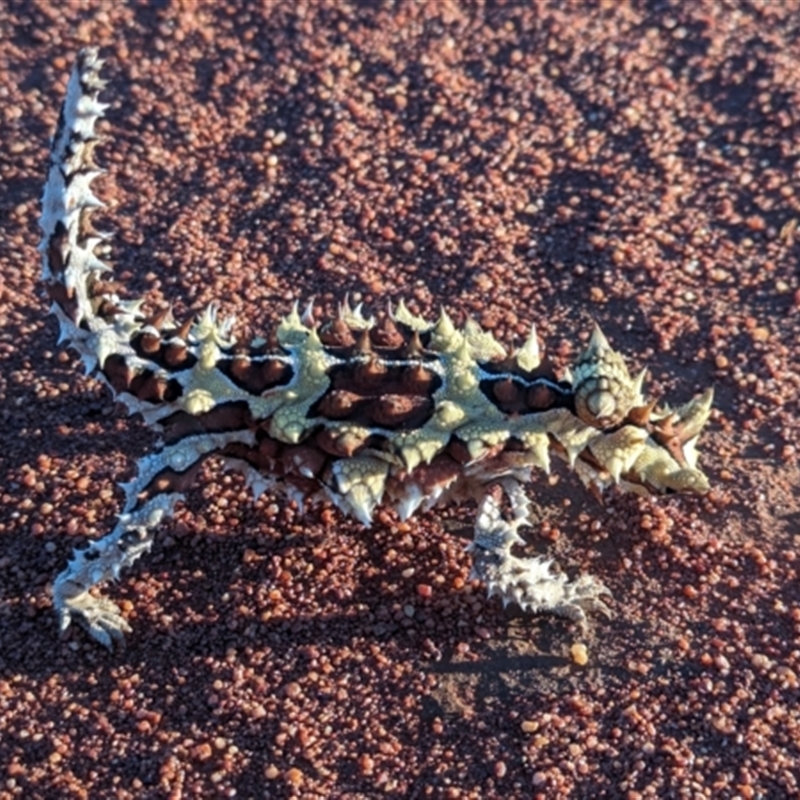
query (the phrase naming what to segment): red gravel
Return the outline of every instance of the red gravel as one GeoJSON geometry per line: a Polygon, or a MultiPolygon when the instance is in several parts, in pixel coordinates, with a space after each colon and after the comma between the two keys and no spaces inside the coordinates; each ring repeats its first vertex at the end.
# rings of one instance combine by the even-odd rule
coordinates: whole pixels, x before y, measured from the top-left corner
{"type": "Polygon", "coordinates": [[[375,2],[282,2],[243,12],[238,3],[66,4],[30,1],[0,8],[2,266],[0,353],[0,798],[330,797],[781,797],[797,794],[800,751],[799,413],[800,7],[796,2],[535,3],[375,2]],[[75,51],[92,42],[109,57],[109,136],[100,156],[111,174],[98,189],[111,205],[117,275],[153,301],[195,308],[216,296],[252,331],[261,331],[300,297],[331,307],[345,293],[371,304],[402,297],[429,313],[442,303],[512,341],[534,320],[559,362],[572,358],[595,318],[636,366],[650,365],[650,391],[683,400],[712,382],[718,394],[702,461],[716,488],[707,498],[652,502],[621,498],[603,510],[565,473],[533,486],[546,523],[529,535],[534,548],[551,547],[568,568],[589,570],[614,590],[617,617],[597,621],[588,640],[566,622],[507,613],[470,582],[460,533],[472,510],[454,509],[403,525],[387,515],[369,532],[324,507],[303,517],[278,497],[250,504],[240,479],[207,474],[152,553],[113,588],[135,628],[124,651],[109,655],[78,632],[59,642],[47,588],[74,545],[107,532],[122,496],[114,487],[153,440],[142,424],[117,414],[108,394],[59,348],[38,287],[37,218],[47,147],[75,51]]]}

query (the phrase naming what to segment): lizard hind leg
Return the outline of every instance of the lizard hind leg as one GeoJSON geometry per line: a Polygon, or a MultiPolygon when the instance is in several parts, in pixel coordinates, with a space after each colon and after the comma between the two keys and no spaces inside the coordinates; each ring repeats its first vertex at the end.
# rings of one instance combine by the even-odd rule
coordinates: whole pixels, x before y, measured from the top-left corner
{"type": "Polygon", "coordinates": [[[97,641],[111,650],[131,630],[117,606],[108,600],[91,594],[89,590],[98,584],[119,578],[121,570],[131,565],[152,547],[155,527],[170,516],[193,482],[205,460],[214,455],[221,455],[225,445],[238,444],[244,447],[255,443],[250,431],[222,433],[209,433],[187,436],[139,459],[135,479],[122,485],[126,494],[126,505],[115,528],[104,537],[75,552],[66,569],[58,575],[53,585],[54,604],[62,633],[75,620],[97,641]]]}
{"type": "Polygon", "coordinates": [[[489,596],[498,595],[504,604],[517,603],[524,611],[552,613],[585,624],[587,611],[598,611],[608,616],[610,611],[599,595],[610,594],[604,585],[591,576],[584,575],[570,582],[565,575],[551,571],[552,560],[540,556],[532,557],[515,556],[512,552],[513,544],[525,543],[518,533],[518,528],[529,523],[528,504],[520,485],[515,481],[507,479],[490,485],[479,506],[473,541],[468,547],[473,559],[472,576],[485,582],[489,596]],[[509,520],[504,517],[502,503],[503,493],[509,498],[513,519],[509,520]]]}

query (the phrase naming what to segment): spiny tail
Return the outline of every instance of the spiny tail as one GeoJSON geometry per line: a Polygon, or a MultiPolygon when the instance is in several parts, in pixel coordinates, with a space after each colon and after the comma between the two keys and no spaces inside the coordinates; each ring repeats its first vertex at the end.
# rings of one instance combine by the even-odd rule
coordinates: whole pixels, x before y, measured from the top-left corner
{"type": "MultiPolygon", "coordinates": [[[[108,106],[97,99],[106,82],[99,76],[103,63],[96,48],[81,49],[70,79],[52,145],[47,179],[43,194],[40,224],[43,234],[39,249],[42,254],[42,276],[60,327],[60,343],[66,341],[79,352],[88,374],[99,375],[129,407],[154,420],[169,412],[169,406],[182,393],[174,373],[192,366],[194,348],[188,343],[191,321],[179,327],[167,310],[149,319],[140,313],[142,300],[121,300],[116,293],[117,286],[103,277],[111,268],[96,254],[109,235],[97,231],[92,224],[92,213],[105,205],[92,193],[91,184],[103,172],[92,158],[100,137],[94,128],[108,106]]],[[[211,308],[206,315],[215,316],[211,308]]]]}
{"type": "Polygon", "coordinates": [[[98,101],[98,94],[105,84],[99,76],[100,61],[94,48],[81,51],[78,62],[71,75],[52,144],[47,181],[44,190],[40,223],[44,235],[38,250],[42,253],[42,275],[61,326],[61,341],[68,340],[81,354],[89,372],[97,367],[98,355],[92,346],[94,337],[110,325],[110,321],[102,312],[104,296],[99,276],[110,269],[94,252],[106,237],[95,230],[91,223],[91,213],[104,205],[91,191],[91,182],[102,172],[94,162],[93,152],[99,138],[95,130],[96,121],[102,117],[107,106],[98,101]]]}

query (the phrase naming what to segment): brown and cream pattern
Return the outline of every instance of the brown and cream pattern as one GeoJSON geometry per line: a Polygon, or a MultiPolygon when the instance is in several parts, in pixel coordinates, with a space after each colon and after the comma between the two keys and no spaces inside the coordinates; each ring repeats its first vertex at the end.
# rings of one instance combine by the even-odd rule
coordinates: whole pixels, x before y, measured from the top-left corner
{"type": "Polygon", "coordinates": [[[64,340],[80,353],[88,372],[104,380],[119,399],[161,433],[161,446],[139,461],[136,479],[125,485],[126,502],[114,531],[77,552],[55,582],[52,593],[63,630],[75,619],[108,648],[130,628],[113,602],[89,594],[90,587],[114,578],[151,547],[155,526],[174,510],[204,461],[213,456],[244,472],[255,492],[278,491],[297,501],[329,500],[367,526],[379,505],[393,508],[402,519],[447,501],[473,499],[479,504],[471,550],[474,574],[486,583],[489,592],[531,611],[547,611],[583,621],[587,610],[605,610],[602,584],[587,575],[572,581],[552,570],[548,559],[519,557],[512,552],[522,526],[531,523],[525,486],[533,480],[533,468],[549,470],[551,455],[565,460],[597,496],[610,486],[647,495],[708,490],[708,480],[698,468],[695,444],[711,410],[711,390],[677,409],[660,408],[643,396],[643,374],[634,377],[597,327],[570,373],[558,376],[542,357],[535,332],[513,353],[471,321],[459,329],[444,311],[435,322],[413,315],[403,303],[371,318],[345,300],[333,320],[316,320],[313,307],[294,310],[279,323],[270,342],[236,343],[232,320],[220,320],[213,305],[194,320],[176,321],[169,311],[145,317],[140,300],[122,300],[101,256],[105,236],[92,226],[92,211],[103,206],[90,187],[102,170],[95,164],[96,123],[107,107],[97,99],[104,85],[96,49],[83,49],[70,80],[53,143],[41,214],[43,277],[64,340]]]}

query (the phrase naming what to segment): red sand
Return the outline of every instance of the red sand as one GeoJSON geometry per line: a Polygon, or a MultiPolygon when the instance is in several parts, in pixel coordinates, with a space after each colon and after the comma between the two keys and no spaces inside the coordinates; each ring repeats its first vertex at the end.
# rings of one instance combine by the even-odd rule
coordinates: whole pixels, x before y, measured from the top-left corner
{"type": "Polygon", "coordinates": [[[265,3],[266,10],[239,11],[233,3],[143,5],[15,3],[1,9],[0,160],[3,214],[0,355],[0,798],[335,797],[749,798],[797,795],[800,752],[799,414],[800,6],[797,2],[584,3],[322,2],[265,3]],[[56,326],[40,295],[37,221],[47,148],[74,53],[91,42],[108,56],[109,141],[98,156],[110,174],[97,188],[109,204],[116,274],[155,304],[175,300],[178,313],[218,297],[244,330],[262,331],[299,297],[330,307],[345,293],[370,305],[404,297],[419,311],[472,315],[506,341],[520,340],[534,321],[560,364],[571,361],[596,319],[635,367],[650,366],[650,392],[682,400],[713,383],[717,407],[700,449],[715,490],[705,498],[652,502],[620,497],[603,509],[564,471],[531,486],[544,523],[529,533],[533,550],[553,549],[563,564],[593,573],[614,591],[615,620],[596,619],[588,639],[567,622],[504,611],[467,580],[464,532],[473,509],[450,509],[405,525],[386,515],[368,532],[325,507],[302,517],[280,497],[250,502],[239,479],[206,472],[187,506],[160,534],[154,552],[113,587],[134,628],[124,651],[108,654],[78,631],[59,641],[47,589],[74,545],[107,532],[121,500],[115,486],[154,439],[139,421],[123,419],[100,384],[80,377],[80,364],[56,346],[56,326]]]}

